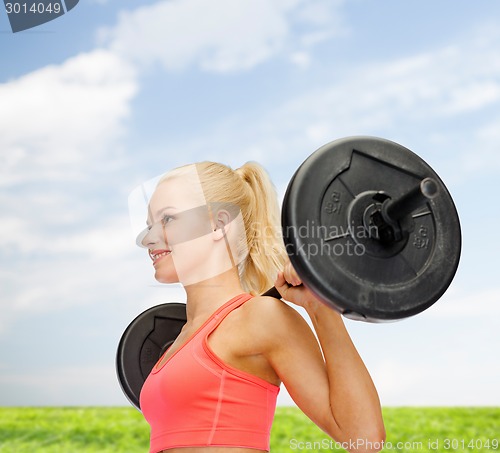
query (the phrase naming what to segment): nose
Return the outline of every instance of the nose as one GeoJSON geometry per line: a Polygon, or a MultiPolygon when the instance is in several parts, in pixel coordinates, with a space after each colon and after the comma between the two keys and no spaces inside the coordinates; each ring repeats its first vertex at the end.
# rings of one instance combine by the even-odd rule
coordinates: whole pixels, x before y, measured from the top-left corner
{"type": "Polygon", "coordinates": [[[163,228],[161,222],[157,222],[149,228],[145,229],[143,233],[137,238],[137,245],[141,247],[148,248],[152,248],[158,244],[164,243],[165,246],[167,243],[165,228],[163,228]]]}
{"type": "Polygon", "coordinates": [[[151,231],[152,230],[148,230],[145,235],[143,239],[141,241],[140,245],[145,248],[151,248],[155,243],[152,238],[151,231]]]}
{"type": "Polygon", "coordinates": [[[138,234],[135,241],[137,246],[140,247],[144,248],[148,248],[148,242],[150,241],[149,236],[149,229],[147,228],[142,231],[142,232],[138,234]]]}

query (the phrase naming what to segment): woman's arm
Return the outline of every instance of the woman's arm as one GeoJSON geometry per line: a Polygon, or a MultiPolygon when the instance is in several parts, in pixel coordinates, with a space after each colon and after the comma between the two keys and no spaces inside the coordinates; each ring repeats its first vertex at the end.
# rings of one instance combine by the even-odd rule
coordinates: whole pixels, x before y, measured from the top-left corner
{"type": "Polygon", "coordinates": [[[303,385],[291,376],[293,366],[285,365],[287,352],[277,347],[271,355],[271,360],[283,374],[282,379],[299,406],[314,421],[333,438],[350,446],[349,451],[379,451],[385,438],[385,432],[378,395],[371,378],[344,325],[341,315],[317,300],[301,283],[293,268],[289,263],[278,277],[276,285],[284,299],[304,307],[311,319],[321,346],[321,351],[311,352],[314,348],[310,335],[304,331],[309,330],[298,320],[289,320],[290,324],[298,324],[287,326],[283,331],[283,336],[288,329],[288,334],[296,351],[299,364],[295,371],[306,377],[313,389],[305,389],[303,385]],[[288,281],[296,286],[289,286],[288,281]],[[313,399],[310,404],[306,399],[313,399]],[[306,355],[308,349],[310,357],[306,355]]]}
{"type": "Polygon", "coordinates": [[[341,315],[323,304],[318,303],[308,307],[307,310],[319,339],[325,360],[329,384],[329,397],[332,416],[340,430],[351,440],[361,440],[361,445],[365,440],[380,444],[385,440],[385,432],[378,394],[371,378],[348,333],[343,322],[341,315]]]}

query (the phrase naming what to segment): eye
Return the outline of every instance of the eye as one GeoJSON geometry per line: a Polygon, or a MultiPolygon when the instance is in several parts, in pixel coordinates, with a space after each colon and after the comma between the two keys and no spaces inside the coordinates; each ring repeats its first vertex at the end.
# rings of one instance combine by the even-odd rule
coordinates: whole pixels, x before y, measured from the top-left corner
{"type": "Polygon", "coordinates": [[[168,223],[174,219],[174,217],[170,215],[167,214],[163,216],[161,222],[162,220],[162,224],[164,225],[168,223]]]}

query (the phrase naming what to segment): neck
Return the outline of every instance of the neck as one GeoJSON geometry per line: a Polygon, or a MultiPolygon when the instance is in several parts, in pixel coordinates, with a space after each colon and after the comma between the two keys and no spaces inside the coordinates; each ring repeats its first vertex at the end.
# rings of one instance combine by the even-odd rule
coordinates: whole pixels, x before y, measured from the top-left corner
{"type": "Polygon", "coordinates": [[[185,286],[187,297],[187,323],[200,324],[202,323],[219,308],[234,297],[245,292],[242,287],[236,267],[235,267],[224,273],[195,284],[185,286]]]}

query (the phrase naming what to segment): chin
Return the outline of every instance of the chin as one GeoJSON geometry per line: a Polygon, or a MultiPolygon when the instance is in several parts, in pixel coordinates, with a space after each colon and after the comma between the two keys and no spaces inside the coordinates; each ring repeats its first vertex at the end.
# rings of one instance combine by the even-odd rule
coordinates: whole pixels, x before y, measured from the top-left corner
{"type": "Polygon", "coordinates": [[[177,283],[179,282],[177,275],[173,275],[164,273],[157,271],[155,274],[155,279],[160,283],[166,284],[177,283]]]}

